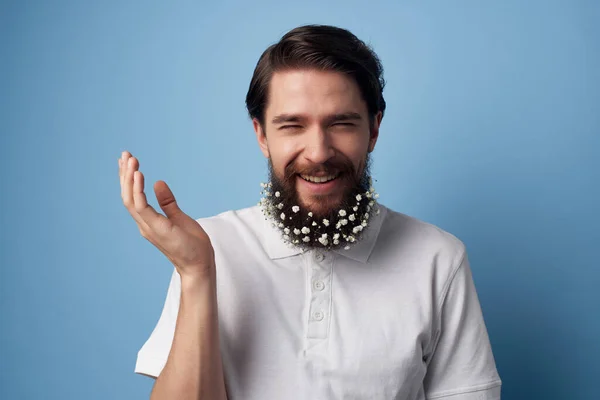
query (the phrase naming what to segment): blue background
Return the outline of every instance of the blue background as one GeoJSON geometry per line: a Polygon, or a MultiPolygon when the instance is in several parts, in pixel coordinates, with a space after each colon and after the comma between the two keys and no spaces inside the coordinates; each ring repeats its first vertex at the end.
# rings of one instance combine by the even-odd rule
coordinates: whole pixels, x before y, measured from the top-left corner
{"type": "Polygon", "coordinates": [[[171,272],[169,261],[141,236],[121,202],[116,160],[125,148],[139,157],[148,185],[161,178],[171,185],[183,209],[195,218],[256,204],[266,169],[243,104],[253,67],[262,51],[292,27],[310,22],[344,26],[374,46],[384,64],[388,84],[384,94],[389,105],[374,158],[373,172],[382,203],[447,229],[466,243],[503,385],[503,399],[597,399],[600,351],[599,241],[600,163],[600,6],[594,1],[514,1],[288,2],[259,0],[250,2],[134,1],[12,1],[0,5],[0,171],[1,175],[0,216],[0,399],[145,399],[153,381],[133,373],[137,352],[150,333],[160,314],[171,272]]]}

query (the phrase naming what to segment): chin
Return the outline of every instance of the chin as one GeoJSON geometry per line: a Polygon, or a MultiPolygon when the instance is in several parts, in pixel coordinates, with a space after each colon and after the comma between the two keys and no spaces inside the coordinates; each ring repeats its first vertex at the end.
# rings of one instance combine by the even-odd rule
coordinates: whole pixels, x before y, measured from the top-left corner
{"type": "Polygon", "coordinates": [[[312,197],[308,202],[305,198],[301,198],[300,201],[305,209],[312,212],[316,215],[321,216],[326,216],[332,212],[337,211],[342,201],[339,195],[334,196],[320,196],[312,197]]]}

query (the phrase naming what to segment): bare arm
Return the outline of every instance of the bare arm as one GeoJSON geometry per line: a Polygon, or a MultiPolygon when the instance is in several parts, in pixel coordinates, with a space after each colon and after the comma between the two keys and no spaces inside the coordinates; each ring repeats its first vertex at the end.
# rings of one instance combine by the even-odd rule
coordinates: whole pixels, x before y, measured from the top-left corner
{"type": "Polygon", "coordinates": [[[195,281],[182,279],[180,305],[173,342],[166,365],[157,379],[151,394],[151,400],[170,399],[216,399],[226,400],[218,331],[216,292],[214,273],[208,279],[195,281]]]}
{"type": "Polygon", "coordinates": [[[219,341],[214,252],[209,237],[198,223],[180,210],[171,191],[165,182],[159,181],[153,186],[159,204],[165,215],[158,213],[147,202],[144,190],[144,175],[138,170],[139,162],[128,152],[124,152],[119,160],[119,171],[123,203],[136,222],[142,236],[148,240],[164,254],[174,265],[181,278],[181,290],[179,311],[172,346],[165,366],[156,380],[151,395],[151,400],[175,399],[182,400],[226,400],[226,395],[219,341]]]}

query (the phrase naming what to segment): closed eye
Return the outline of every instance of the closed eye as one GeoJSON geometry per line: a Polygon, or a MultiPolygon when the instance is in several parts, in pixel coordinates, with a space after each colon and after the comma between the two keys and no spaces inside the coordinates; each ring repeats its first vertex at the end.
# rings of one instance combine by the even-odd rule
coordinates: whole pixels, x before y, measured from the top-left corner
{"type": "Polygon", "coordinates": [[[284,125],[278,128],[281,129],[298,129],[303,127],[299,125],[284,125]]]}

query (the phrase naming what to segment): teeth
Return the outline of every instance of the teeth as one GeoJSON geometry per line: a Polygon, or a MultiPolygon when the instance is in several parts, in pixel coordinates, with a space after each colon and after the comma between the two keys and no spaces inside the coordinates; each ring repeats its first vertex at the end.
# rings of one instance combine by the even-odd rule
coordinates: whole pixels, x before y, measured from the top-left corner
{"type": "Polygon", "coordinates": [[[337,173],[336,175],[331,175],[322,177],[318,177],[305,175],[301,175],[302,178],[308,181],[316,183],[323,183],[334,179],[337,177],[337,173]]]}

